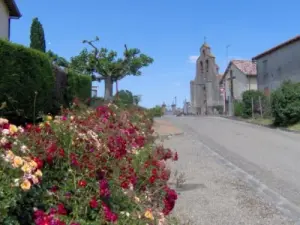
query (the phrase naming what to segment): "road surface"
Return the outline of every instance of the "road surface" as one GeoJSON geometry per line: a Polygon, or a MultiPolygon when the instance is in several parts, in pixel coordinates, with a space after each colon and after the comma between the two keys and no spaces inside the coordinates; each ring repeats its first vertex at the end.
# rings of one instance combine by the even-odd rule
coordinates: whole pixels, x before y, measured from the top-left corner
{"type": "Polygon", "coordinates": [[[179,151],[180,159],[173,169],[180,170],[186,174],[187,179],[185,188],[191,190],[183,190],[176,212],[185,211],[188,219],[194,224],[263,224],[300,224],[300,186],[300,135],[267,128],[217,117],[179,117],[167,116],[163,118],[183,131],[184,135],[173,137],[165,143],[168,147],[174,148],[179,151]],[[189,208],[188,212],[183,208],[189,208]],[[214,193],[209,192],[214,189],[214,193]]]}

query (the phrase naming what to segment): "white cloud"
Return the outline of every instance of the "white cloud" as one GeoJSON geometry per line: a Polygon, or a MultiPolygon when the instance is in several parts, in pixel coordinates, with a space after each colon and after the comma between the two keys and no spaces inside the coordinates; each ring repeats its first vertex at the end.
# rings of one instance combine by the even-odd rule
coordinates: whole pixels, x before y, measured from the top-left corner
{"type": "Polygon", "coordinates": [[[199,56],[189,56],[188,61],[190,63],[196,63],[197,60],[199,56]]]}

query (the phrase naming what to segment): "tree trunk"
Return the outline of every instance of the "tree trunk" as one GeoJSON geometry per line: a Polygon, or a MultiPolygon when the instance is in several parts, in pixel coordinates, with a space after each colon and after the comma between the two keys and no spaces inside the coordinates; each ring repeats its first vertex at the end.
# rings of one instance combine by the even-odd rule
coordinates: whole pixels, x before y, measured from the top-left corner
{"type": "Polygon", "coordinates": [[[111,77],[107,77],[106,79],[105,77],[105,85],[104,100],[107,101],[111,101],[113,96],[113,84],[112,79],[111,77]]]}

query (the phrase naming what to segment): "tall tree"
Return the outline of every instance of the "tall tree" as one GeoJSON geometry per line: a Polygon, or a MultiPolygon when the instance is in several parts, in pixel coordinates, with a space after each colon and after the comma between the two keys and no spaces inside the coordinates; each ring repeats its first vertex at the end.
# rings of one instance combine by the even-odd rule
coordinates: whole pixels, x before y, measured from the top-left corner
{"type": "Polygon", "coordinates": [[[39,18],[34,18],[32,22],[30,36],[30,46],[31,48],[39,50],[43,52],[46,52],[46,47],[44,30],[42,25],[38,19],[39,18]]]}
{"type": "Polygon", "coordinates": [[[105,48],[99,48],[94,45],[94,42],[96,42],[100,39],[97,36],[96,39],[91,41],[84,40],[83,43],[87,43],[93,50],[85,55],[81,58],[84,58],[83,63],[80,65],[85,65],[88,71],[90,71],[93,76],[93,80],[105,80],[105,85],[104,100],[111,100],[113,95],[113,83],[124,78],[129,75],[138,76],[142,75],[141,69],[148,66],[153,63],[153,59],[146,55],[141,53],[139,49],[135,48],[128,49],[126,44],[122,59],[117,57],[117,52],[109,50],[105,48]]]}

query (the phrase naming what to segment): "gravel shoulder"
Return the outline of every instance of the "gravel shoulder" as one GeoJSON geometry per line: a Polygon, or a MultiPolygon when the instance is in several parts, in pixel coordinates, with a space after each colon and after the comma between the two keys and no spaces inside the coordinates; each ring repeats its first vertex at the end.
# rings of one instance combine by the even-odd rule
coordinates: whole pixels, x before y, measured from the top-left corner
{"type": "MultiPolygon", "coordinates": [[[[218,159],[211,149],[193,136],[186,132],[184,134],[170,137],[169,139],[164,140],[164,145],[179,152],[179,161],[170,164],[173,174],[177,171],[184,174],[186,180],[182,187],[176,189],[179,193],[179,198],[173,214],[182,220],[182,224],[197,225],[265,225],[291,225],[295,223],[286,217],[273,205],[269,203],[255,192],[247,183],[235,176],[227,166],[218,159]]],[[[176,179],[174,177],[170,180],[174,183],[176,179]]]]}

